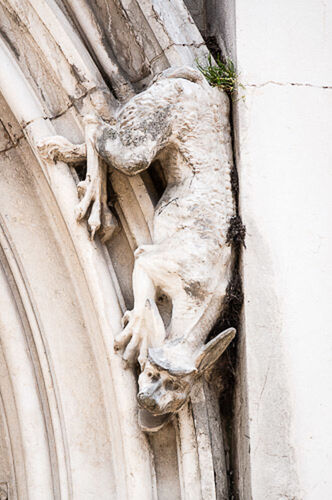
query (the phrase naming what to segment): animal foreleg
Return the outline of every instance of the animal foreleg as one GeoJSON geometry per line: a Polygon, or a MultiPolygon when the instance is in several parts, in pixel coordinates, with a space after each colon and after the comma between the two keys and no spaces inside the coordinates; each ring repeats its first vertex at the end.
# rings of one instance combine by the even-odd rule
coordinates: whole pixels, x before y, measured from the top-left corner
{"type": "Polygon", "coordinates": [[[152,280],[138,259],[135,263],[133,274],[134,307],[132,311],[127,311],[123,318],[123,331],[116,337],[114,345],[116,349],[124,349],[123,358],[128,364],[132,364],[137,358],[142,368],[147,358],[147,352],[149,347],[160,345],[164,339],[166,335],[164,324],[156,304],[155,299],[156,290],[152,280]]]}

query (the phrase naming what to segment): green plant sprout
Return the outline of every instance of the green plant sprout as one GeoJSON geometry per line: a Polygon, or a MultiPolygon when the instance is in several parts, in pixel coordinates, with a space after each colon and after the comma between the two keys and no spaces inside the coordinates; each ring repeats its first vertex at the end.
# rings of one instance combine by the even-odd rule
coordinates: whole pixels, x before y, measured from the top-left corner
{"type": "Polygon", "coordinates": [[[228,58],[224,63],[218,54],[215,64],[212,60],[212,57],[209,53],[207,65],[203,66],[197,60],[196,63],[198,68],[202,73],[205,77],[211,86],[220,88],[227,92],[231,96],[233,96],[236,90],[238,82],[238,75],[235,69],[234,63],[228,58]]]}

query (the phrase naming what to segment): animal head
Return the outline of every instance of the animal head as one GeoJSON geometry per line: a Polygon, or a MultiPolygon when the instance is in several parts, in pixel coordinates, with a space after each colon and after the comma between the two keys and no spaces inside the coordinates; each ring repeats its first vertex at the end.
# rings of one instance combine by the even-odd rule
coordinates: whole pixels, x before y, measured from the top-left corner
{"type": "Polygon", "coordinates": [[[139,391],[137,398],[140,406],[154,415],[162,415],[168,413],[174,413],[180,410],[185,403],[195,382],[222,354],[233,339],[236,333],[234,328],[229,328],[204,345],[194,355],[188,354],[188,347],[184,339],[166,342],[163,346],[156,348],[150,348],[148,354],[148,358],[138,379],[139,391]]]}

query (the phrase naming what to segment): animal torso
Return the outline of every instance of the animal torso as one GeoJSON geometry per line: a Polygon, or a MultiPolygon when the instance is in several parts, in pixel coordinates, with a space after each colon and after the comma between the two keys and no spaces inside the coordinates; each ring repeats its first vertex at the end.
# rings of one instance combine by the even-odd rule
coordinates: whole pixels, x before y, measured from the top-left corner
{"type": "Polygon", "coordinates": [[[161,161],[168,185],[155,210],[153,225],[152,245],[144,245],[136,256],[157,287],[165,291],[172,298],[173,308],[170,336],[176,336],[181,324],[187,333],[196,328],[197,341],[207,335],[218,314],[229,276],[231,250],[226,242],[229,223],[234,211],[230,179],[231,161],[231,147],[228,117],[229,109],[228,97],[224,93],[210,87],[205,80],[199,83],[180,77],[175,78],[163,77],[152,85],[144,92],[134,97],[120,111],[116,120],[116,128],[106,131],[100,140],[100,153],[110,164],[130,175],[143,171],[156,157],[161,161]],[[117,157],[112,153],[117,148],[117,157]]]}
{"type": "Polygon", "coordinates": [[[219,273],[224,271],[222,263],[230,253],[230,249],[226,245],[227,232],[234,208],[230,181],[231,157],[230,132],[228,122],[228,98],[216,89],[202,87],[187,80],[163,80],[162,85],[176,87],[177,95],[169,111],[171,126],[171,131],[166,144],[160,155],[167,181],[167,187],[155,210],[153,233],[153,243],[161,246],[160,251],[166,246],[169,269],[176,268],[183,278],[187,290],[200,289],[200,298],[204,294],[217,293],[219,283],[223,289],[219,273]]]}

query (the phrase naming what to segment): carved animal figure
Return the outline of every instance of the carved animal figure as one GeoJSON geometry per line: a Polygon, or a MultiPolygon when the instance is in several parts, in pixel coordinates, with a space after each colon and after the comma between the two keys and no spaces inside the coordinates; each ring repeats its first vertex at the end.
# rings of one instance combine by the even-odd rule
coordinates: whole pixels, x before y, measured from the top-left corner
{"type": "Polygon", "coordinates": [[[231,270],[231,250],[226,241],[226,235],[234,209],[231,189],[230,172],[232,159],[228,117],[229,111],[228,97],[222,92],[210,86],[201,73],[191,68],[184,67],[167,70],[158,77],[147,90],[130,99],[117,113],[113,124],[108,124],[93,117],[86,118],[86,145],[75,145],[60,137],[50,138],[38,146],[45,156],[71,161],[87,156],[87,178],[79,187],[84,194],[78,207],[78,219],[82,219],[91,207],[88,223],[92,236],[100,228],[106,213],[105,173],[100,158],[110,167],[129,175],[135,175],[147,169],[156,158],[161,162],[167,182],[167,187],[155,210],[153,225],[152,244],[143,245],[136,250],[133,277],[134,309],[125,313],[123,330],[116,339],[115,347],[123,350],[123,358],[129,363],[138,358],[142,371],[139,380],[138,404],[155,415],[178,411],[184,403],[196,378],[221,355],[235,335],[234,328],[222,333],[205,346],[204,343],[220,312],[231,270]],[[170,298],[172,305],[171,321],[166,328],[157,307],[156,296],[161,291],[170,298]]]}

